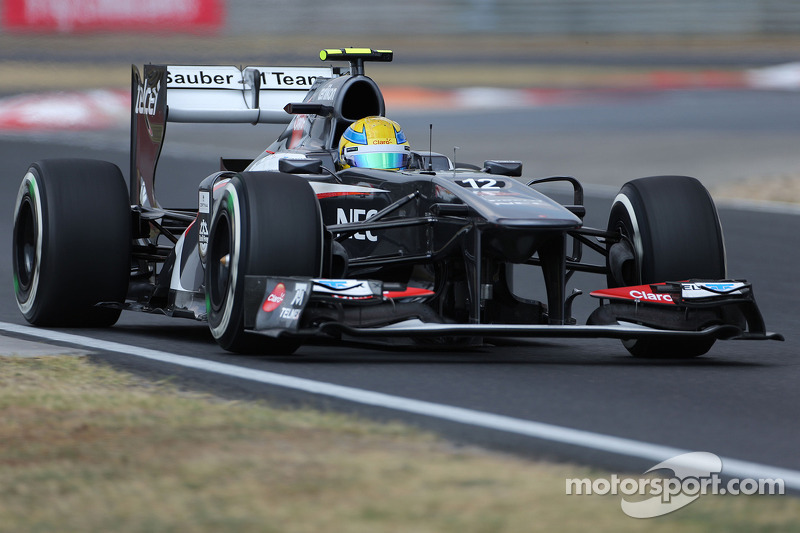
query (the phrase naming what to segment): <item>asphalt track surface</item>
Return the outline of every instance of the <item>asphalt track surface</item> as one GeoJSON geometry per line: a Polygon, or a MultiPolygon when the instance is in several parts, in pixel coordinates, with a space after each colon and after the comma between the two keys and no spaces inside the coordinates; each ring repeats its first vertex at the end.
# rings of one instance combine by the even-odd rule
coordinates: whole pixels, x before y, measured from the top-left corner
{"type": "MultiPolygon", "coordinates": [[[[291,357],[244,357],[225,353],[214,344],[204,323],[127,313],[114,328],[103,330],[71,330],[67,333],[261,371],[302,378],[443,405],[691,451],[707,451],[729,458],[800,472],[798,416],[800,412],[797,303],[798,213],[721,207],[720,214],[726,237],[730,276],[752,280],[768,329],[785,334],[787,342],[719,342],[708,355],[689,361],[642,361],[630,357],[617,340],[514,340],[468,351],[403,351],[354,346],[309,345],[291,357]]],[[[662,172],[664,139],[690,136],[690,144],[672,146],[676,173],[704,168],[712,158],[724,166],[760,156],[727,150],[759,139],[788,139],[796,146],[800,125],[780,110],[798,96],[739,93],[717,94],[735,112],[724,114],[708,93],[619,102],[585,102],[583,106],[508,112],[488,121],[487,114],[408,114],[400,117],[412,139],[425,138],[429,121],[435,122],[434,150],[462,134],[468,138],[459,151],[483,159],[481,143],[523,153],[527,168],[536,176],[552,173],[536,166],[537,159],[528,148],[532,132],[549,147],[575,138],[587,147],[585,153],[575,148],[565,166],[578,169],[575,174],[596,185],[587,188],[588,226],[603,226],[614,191],[625,179],[662,172]],[[593,160],[592,139],[614,152],[604,170],[593,160]],[[487,137],[496,123],[503,123],[505,139],[520,139],[515,147],[487,137]],[[661,155],[651,172],[638,173],[648,155],[661,155]],[[625,145],[634,170],[626,172],[625,145]]],[[[619,470],[644,471],[657,461],[460,423],[342,400],[99,349],[94,357],[159,379],[169,375],[189,386],[237,398],[268,398],[281,402],[347,410],[386,420],[402,419],[438,431],[457,441],[478,444],[533,457],[583,462],[619,470]]],[[[108,159],[127,169],[125,131],[63,135],[5,135],[0,140],[2,202],[7,216],[0,219],[0,249],[10,250],[13,200],[21,177],[30,161],[44,157],[84,157],[108,159]]],[[[200,129],[172,131],[177,148],[162,157],[158,184],[162,204],[177,208],[191,205],[197,180],[214,170],[215,147],[233,156],[266,144],[251,134],[228,131],[219,137],[200,129]]],[[[0,286],[0,322],[25,324],[17,310],[10,281],[0,286]]],[[[602,279],[576,275],[571,285],[587,291],[602,286],[602,279]]],[[[576,305],[575,316],[584,320],[594,304],[584,295],[576,305]]],[[[10,260],[0,263],[0,279],[11,280],[10,260]]],[[[790,155],[777,149],[764,163],[790,155]]],[[[711,180],[721,182],[727,173],[722,171],[711,180]]],[[[86,213],[87,230],[93,222],[86,213]]],[[[537,290],[526,285],[520,292],[537,290]]]]}

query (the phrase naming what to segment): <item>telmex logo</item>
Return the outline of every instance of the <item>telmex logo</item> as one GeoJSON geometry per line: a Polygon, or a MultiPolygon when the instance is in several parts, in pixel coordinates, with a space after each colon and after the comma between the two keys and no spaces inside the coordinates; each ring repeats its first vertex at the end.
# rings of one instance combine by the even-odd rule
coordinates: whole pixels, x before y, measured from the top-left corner
{"type": "Polygon", "coordinates": [[[633,298],[640,300],[658,301],[665,302],[674,303],[671,295],[667,294],[658,294],[650,292],[639,290],[630,290],[629,295],[633,298]]]}
{"type": "Polygon", "coordinates": [[[357,285],[361,283],[355,284],[349,280],[320,280],[316,282],[324,286],[334,289],[339,290],[346,289],[357,285]]]}
{"type": "Polygon", "coordinates": [[[725,292],[737,287],[737,284],[733,283],[704,283],[702,284],[684,284],[683,287],[688,290],[702,290],[707,288],[716,291],[725,292]]]}
{"type": "Polygon", "coordinates": [[[147,85],[146,80],[143,84],[138,86],[135,107],[135,113],[151,116],[156,115],[158,93],[160,90],[161,84],[160,80],[154,87],[147,85]]]}
{"type": "Polygon", "coordinates": [[[721,297],[725,295],[742,295],[741,291],[746,285],[741,282],[706,282],[702,283],[684,283],[682,286],[682,298],[702,298],[721,297]]]}

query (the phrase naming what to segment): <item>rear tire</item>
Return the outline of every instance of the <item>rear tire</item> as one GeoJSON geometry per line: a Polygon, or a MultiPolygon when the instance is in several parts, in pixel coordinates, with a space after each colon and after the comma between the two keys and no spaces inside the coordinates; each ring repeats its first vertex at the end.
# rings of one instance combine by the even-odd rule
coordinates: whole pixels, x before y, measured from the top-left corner
{"type": "Polygon", "coordinates": [[[12,255],[15,293],[18,306],[26,320],[33,325],[57,327],[103,327],[113,325],[120,316],[121,308],[95,307],[98,302],[124,303],[130,275],[131,220],[127,186],[118,166],[103,161],[72,159],[41,160],[31,166],[22,181],[15,204],[12,255]]]}
{"type": "Polygon", "coordinates": [[[255,172],[236,175],[220,190],[220,200],[216,202],[210,230],[205,279],[209,326],[212,334],[220,346],[232,352],[271,355],[291,354],[300,346],[300,342],[292,339],[274,338],[247,333],[244,328],[244,284],[246,275],[317,277],[321,275],[323,239],[323,226],[318,201],[309,183],[302,178],[285,174],[255,172]]]}
{"type": "MultiPolygon", "coordinates": [[[[724,279],[726,275],[726,257],[723,234],[714,202],[705,187],[695,178],[680,176],[658,176],[630,181],[623,186],[615,199],[609,216],[608,231],[621,234],[626,238],[609,246],[608,287],[615,287],[694,279],[724,279]]],[[[622,341],[627,350],[636,357],[664,358],[692,358],[706,353],[714,343],[714,339],[690,341],[677,340],[673,341],[640,339],[622,341]]]]}

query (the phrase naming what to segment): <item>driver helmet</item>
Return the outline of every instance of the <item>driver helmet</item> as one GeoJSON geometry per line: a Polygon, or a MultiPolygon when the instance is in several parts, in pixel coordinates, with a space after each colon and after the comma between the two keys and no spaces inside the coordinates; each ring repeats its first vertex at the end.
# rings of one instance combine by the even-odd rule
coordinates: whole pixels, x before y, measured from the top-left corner
{"type": "Polygon", "coordinates": [[[401,127],[398,123],[384,117],[370,116],[356,121],[347,128],[340,139],[339,148],[340,166],[344,169],[352,167],[394,170],[407,168],[411,155],[411,149],[401,127]]]}

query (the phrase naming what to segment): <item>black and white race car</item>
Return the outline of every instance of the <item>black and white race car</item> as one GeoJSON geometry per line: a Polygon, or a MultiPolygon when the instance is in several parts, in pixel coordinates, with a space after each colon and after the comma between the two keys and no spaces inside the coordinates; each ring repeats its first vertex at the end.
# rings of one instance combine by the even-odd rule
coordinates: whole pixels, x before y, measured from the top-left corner
{"type": "Polygon", "coordinates": [[[145,66],[142,73],[133,67],[130,186],[117,166],[107,162],[75,159],[43,160],[31,165],[20,186],[14,213],[13,264],[16,301],[25,319],[37,326],[111,326],[124,309],[206,321],[219,345],[236,353],[289,354],[309,338],[404,340],[411,343],[479,344],[493,337],[601,337],[621,339],[631,354],[644,357],[694,357],[707,352],[718,339],[781,339],[781,335],[767,332],[748,281],[726,279],[726,257],[722,231],[713,200],[698,180],[678,175],[641,178],[624,185],[613,203],[606,228],[586,228],[581,183],[570,177],[523,178],[521,162],[488,160],[480,166],[456,164],[443,154],[410,150],[405,169],[343,168],[338,149],[342,133],[359,118],[385,116],[385,102],[377,84],[363,73],[366,61],[391,61],[392,51],[364,49],[323,50],[322,61],[348,63],[348,67],[145,66]],[[157,202],[155,172],[168,122],[289,123],[282,135],[254,161],[221,159],[221,170],[199,181],[195,205],[188,209],[164,208],[157,202]],[[566,294],[567,281],[574,272],[598,273],[597,308],[582,326],[571,315],[572,302],[578,293],[566,294]],[[536,265],[541,271],[546,302],[517,297],[508,285],[513,265],[536,265]],[[565,206],[536,190],[541,185],[560,181],[570,185],[574,199],[565,206]],[[586,248],[606,258],[594,264],[581,259],[586,248]]]}

